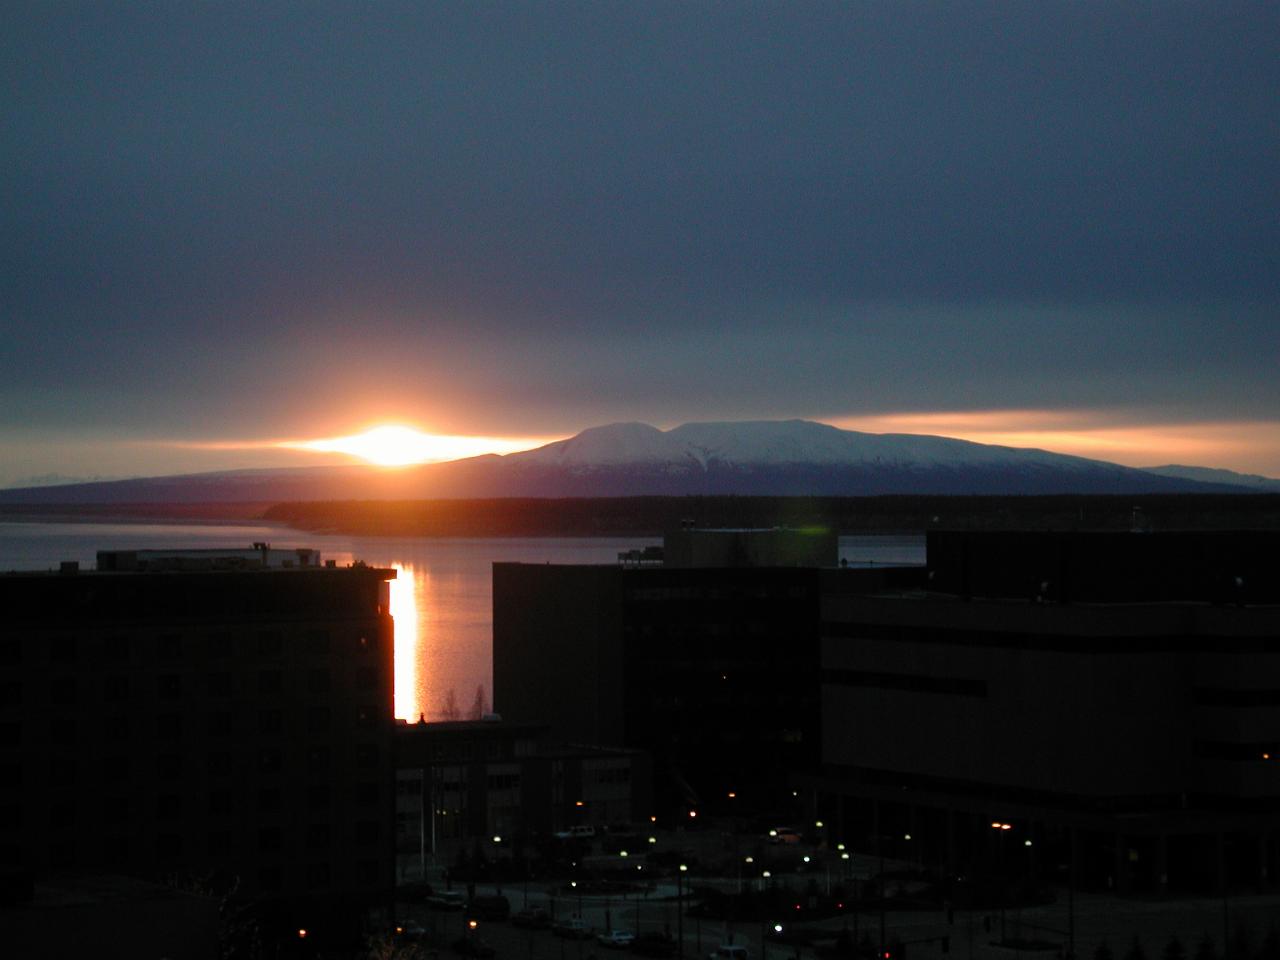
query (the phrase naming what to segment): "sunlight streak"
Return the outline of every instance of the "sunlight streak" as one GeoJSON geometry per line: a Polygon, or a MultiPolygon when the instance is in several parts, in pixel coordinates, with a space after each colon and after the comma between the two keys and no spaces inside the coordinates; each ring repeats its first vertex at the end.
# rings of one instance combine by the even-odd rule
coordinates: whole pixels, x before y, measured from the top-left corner
{"type": "Polygon", "coordinates": [[[418,581],[413,564],[393,564],[398,576],[390,582],[390,607],[394,625],[394,716],[415,722],[423,709],[419,692],[419,622],[416,596],[418,581]]]}

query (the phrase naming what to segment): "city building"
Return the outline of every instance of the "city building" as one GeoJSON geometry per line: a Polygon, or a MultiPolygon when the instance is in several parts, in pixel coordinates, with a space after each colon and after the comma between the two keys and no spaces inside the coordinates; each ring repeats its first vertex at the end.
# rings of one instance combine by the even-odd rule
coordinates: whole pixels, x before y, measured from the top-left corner
{"type": "Polygon", "coordinates": [[[261,544],[249,551],[103,552],[98,572],[64,564],[62,573],[9,573],[0,579],[0,858],[1,863],[27,870],[38,880],[71,872],[169,880],[252,899],[279,901],[315,928],[389,899],[393,880],[393,625],[388,611],[391,570],[323,565],[315,551],[273,551],[261,544]]]}
{"type": "Polygon", "coordinates": [[[816,771],[820,758],[820,601],[824,594],[923,581],[921,568],[838,569],[835,539],[828,534],[786,536],[770,531],[705,531],[684,529],[667,539],[665,564],[651,556],[620,556],[618,566],[494,563],[494,706],[511,722],[546,725],[553,740],[643,749],[653,761],[655,802],[663,814],[679,809],[762,811],[775,809],[790,792],[788,777],[796,771],[816,771]],[[783,554],[823,562],[823,566],[770,565],[783,554]]]}
{"type": "Polygon", "coordinates": [[[403,882],[426,879],[428,863],[449,866],[461,851],[491,850],[495,859],[520,849],[525,842],[585,824],[599,828],[648,820],[651,807],[648,758],[638,751],[561,744],[549,741],[545,727],[508,724],[495,717],[486,720],[400,725],[395,738],[397,879],[403,882]]]}
{"type": "Polygon", "coordinates": [[[1280,878],[1280,539],[1276,533],[936,533],[928,534],[927,588],[825,596],[822,617],[822,775],[813,781],[818,813],[834,838],[860,849],[961,874],[1074,881],[1081,888],[1158,892],[1265,887],[1280,878]]]}

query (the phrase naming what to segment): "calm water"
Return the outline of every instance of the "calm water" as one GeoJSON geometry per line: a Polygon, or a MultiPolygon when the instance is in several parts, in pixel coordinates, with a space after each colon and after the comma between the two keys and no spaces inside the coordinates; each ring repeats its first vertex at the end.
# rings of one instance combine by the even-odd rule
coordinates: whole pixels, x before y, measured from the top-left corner
{"type": "MultiPolygon", "coordinates": [[[[399,576],[392,589],[392,611],[396,621],[396,714],[414,718],[421,711],[434,720],[448,715],[451,704],[467,715],[479,696],[489,707],[491,687],[492,598],[491,564],[496,561],[568,563],[615,563],[618,552],[661,542],[658,538],[520,538],[516,539],[384,538],[310,534],[278,526],[240,525],[16,523],[0,523],[0,571],[56,569],[62,560],[78,560],[83,568],[92,569],[99,549],[125,549],[246,547],[254,541],[267,541],[277,547],[310,546],[342,565],[358,558],[372,565],[395,567],[399,576]]],[[[841,537],[840,556],[851,564],[924,563],[923,536],[841,537]]]]}

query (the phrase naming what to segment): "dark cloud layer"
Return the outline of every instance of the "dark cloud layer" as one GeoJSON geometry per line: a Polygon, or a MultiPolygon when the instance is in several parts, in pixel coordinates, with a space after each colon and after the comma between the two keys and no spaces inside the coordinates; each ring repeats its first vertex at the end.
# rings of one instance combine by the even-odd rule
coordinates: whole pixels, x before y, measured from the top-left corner
{"type": "Polygon", "coordinates": [[[6,5],[0,24],[4,119],[0,293],[7,332],[0,368],[0,427],[109,423],[147,433],[273,433],[317,417],[317,387],[329,396],[395,394],[465,431],[563,429],[618,415],[663,419],[940,407],[1178,405],[1192,415],[1272,416],[1280,405],[1273,364],[1280,355],[1280,13],[1274,3],[678,4],[53,4],[6,5]]]}

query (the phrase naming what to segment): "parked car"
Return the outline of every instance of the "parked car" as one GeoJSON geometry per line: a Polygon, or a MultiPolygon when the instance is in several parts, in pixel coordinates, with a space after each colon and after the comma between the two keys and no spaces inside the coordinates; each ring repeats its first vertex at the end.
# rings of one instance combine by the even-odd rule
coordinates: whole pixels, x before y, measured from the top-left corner
{"type": "Polygon", "coordinates": [[[434,909],[447,910],[462,910],[467,900],[461,891],[447,890],[432,892],[426,898],[426,904],[434,909]]]}
{"type": "Polygon", "coordinates": [[[802,838],[798,832],[791,828],[779,827],[768,830],[768,836],[769,842],[773,844],[796,844],[800,843],[802,838]]]}
{"type": "Polygon", "coordinates": [[[549,914],[544,908],[532,907],[517,912],[510,917],[510,921],[514,926],[535,929],[545,929],[550,927],[551,921],[549,914]]]}
{"type": "Polygon", "coordinates": [[[467,935],[453,942],[452,947],[454,951],[464,957],[481,958],[493,958],[496,952],[494,948],[482,939],[473,935],[467,935]]]}
{"type": "Polygon", "coordinates": [[[746,949],[743,945],[733,944],[721,944],[709,955],[708,960],[748,960],[748,954],[746,949]]]}
{"type": "Polygon", "coordinates": [[[596,836],[596,828],[592,825],[580,825],[571,826],[568,830],[557,832],[555,835],[557,839],[566,840],[570,839],[593,840],[596,836]]]}
{"type": "Polygon", "coordinates": [[[590,939],[592,935],[592,929],[581,917],[572,917],[555,923],[552,927],[552,931],[555,935],[571,939],[590,939]]]}
{"type": "Polygon", "coordinates": [[[631,946],[636,939],[633,932],[622,930],[610,930],[599,934],[596,938],[601,945],[616,949],[625,949],[631,946]]]}

